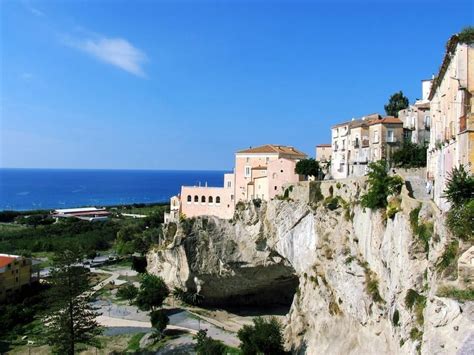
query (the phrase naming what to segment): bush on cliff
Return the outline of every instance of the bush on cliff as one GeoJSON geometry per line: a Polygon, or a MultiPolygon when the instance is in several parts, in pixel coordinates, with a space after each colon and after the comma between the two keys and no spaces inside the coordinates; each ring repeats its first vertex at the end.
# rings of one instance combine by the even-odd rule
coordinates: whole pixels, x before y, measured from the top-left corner
{"type": "Polygon", "coordinates": [[[399,175],[391,176],[387,173],[386,163],[383,159],[369,164],[368,182],[369,188],[366,194],[361,197],[361,202],[362,206],[371,209],[384,208],[388,205],[387,197],[391,195],[396,195],[400,193],[403,184],[403,180],[399,175]]]}
{"type": "Polygon", "coordinates": [[[447,180],[446,188],[444,192],[444,197],[452,204],[449,213],[448,211],[446,222],[448,227],[455,237],[464,240],[473,240],[474,220],[472,217],[474,213],[474,177],[462,165],[459,167],[455,167],[450,174],[447,180]]]}
{"type": "Polygon", "coordinates": [[[288,354],[283,347],[283,339],[281,323],[274,317],[267,319],[260,317],[253,319],[254,325],[246,325],[238,331],[238,337],[241,341],[240,348],[245,355],[256,354],[275,355],[284,354],[288,354]]]}

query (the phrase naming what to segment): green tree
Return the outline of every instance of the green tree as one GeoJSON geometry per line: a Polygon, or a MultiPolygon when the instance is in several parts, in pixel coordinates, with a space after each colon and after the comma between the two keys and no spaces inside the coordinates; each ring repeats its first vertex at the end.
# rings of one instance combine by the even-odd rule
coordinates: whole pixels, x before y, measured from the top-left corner
{"type": "Polygon", "coordinates": [[[393,153],[392,158],[393,162],[396,167],[408,168],[412,168],[425,167],[427,158],[427,145],[420,145],[409,142],[404,142],[401,148],[393,153]]]}
{"type": "Polygon", "coordinates": [[[121,286],[117,291],[117,297],[127,300],[131,302],[137,297],[138,293],[138,288],[136,287],[132,284],[126,284],[128,285],[121,286]]]}
{"type": "Polygon", "coordinates": [[[253,320],[254,325],[244,325],[238,332],[238,337],[241,342],[240,347],[244,355],[256,354],[275,355],[288,353],[284,351],[283,344],[282,326],[279,321],[274,317],[267,319],[260,317],[258,317],[253,320]]]}
{"type": "Polygon", "coordinates": [[[401,176],[392,176],[388,175],[386,162],[383,160],[380,160],[369,164],[368,182],[368,192],[361,197],[361,206],[372,209],[383,208],[387,207],[387,198],[388,196],[400,193],[403,183],[401,176]]]}
{"type": "Polygon", "coordinates": [[[207,330],[200,330],[194,338],[197,342],[195,348],[198,355],[226,355],[226,347],[221,341],[215,340],[207,336],[207,330]]]}
{"type": "Polygon", "coordinates": [[[295,173],[300,175],[309,176],[313,176],[317,178],[321,178],[321,170],[319,164],[315,159],[311,158],[307,159],[304,159],[297,162],[295,168],[295,173]]]}
{"type": "Polygon", "coordinates": [[[88,344],[98,346],[97,336],[101,333],[101,329],[95,319],[98,315],[95,308],[91,305],[91,287],[89,284],[89,270],[79,265],[81,258],[81,252],[70,250],[64,250],[55,255],[51,272],[51,286],[49,298],[51,302],[51,307],[45,318],[46,332],[47,342],[53,347],[53,351],[60,354],[66,354],[70,355],[75,354],[78,345],[88,344]]]}
{"type": "Polygon", "coordinates": [[[169,318],[166,314],[163,309],[159,309],[161,310],[156,310],[151,312],[150,314],[150,318],[152,326],[156,329],[157,333],[161,336],[166,328],[169,322],[169,318]]]}
{"type": "Polygon", "coordinates": [[[405,97],[402,91],[393,94],[389,99],[389,101],[384,107],[385,110],[387,115],[391,116],[398,117],[398,112],[403,109],[407,108],[409,105],[409,101],[407,97],[405,97]]]}
{"type": "Polygon", "coordinates": [[[161,307],[164,301],[169,294],[169,290],[167,286],[162,278],[154,275],[148,274],[143,274],[141,278],[141,283],[139,291],[135,302],[139,309],[145,311],[153,311],[161,307]]]}

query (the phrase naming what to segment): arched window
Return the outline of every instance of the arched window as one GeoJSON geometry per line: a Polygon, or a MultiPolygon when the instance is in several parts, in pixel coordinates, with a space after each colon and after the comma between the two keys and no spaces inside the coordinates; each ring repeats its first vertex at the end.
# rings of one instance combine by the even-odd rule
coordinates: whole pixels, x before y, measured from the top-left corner
{"type": "Polygon", "coordinates": [[[194,197],[194,202],[197,203],[199,202],[199,198],[196,194],[194,197]]]}
{"type": "Polygon", "coordinates": [[[217,196],[216,199],[216,204],[220,204],[220,196],[217,196]]]}
{"type": "Polygon", "coordinates": [[[206,202],[206,198],[207,197],[203,196],[201,198],[201,203],[205,203],[206,202]]]}
{"type": "Polygon", "coordinates": [[[211,205],[213,202],[213,197],[211,196],[209,196],[208,201],[211,205]]]}
{"type": "Polygon", "coordinates": [[[187,198],[187,202],[189,202],[189,204],[192,200],[192,199],[191,195],[188,195],[187,198]]]}

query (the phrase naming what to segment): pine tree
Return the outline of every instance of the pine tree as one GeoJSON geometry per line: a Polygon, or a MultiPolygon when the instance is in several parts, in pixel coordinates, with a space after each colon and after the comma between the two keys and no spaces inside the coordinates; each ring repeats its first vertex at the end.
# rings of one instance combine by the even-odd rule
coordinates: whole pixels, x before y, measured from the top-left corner
{"type": "Polygon", "coordinates": [[[81,257],[78,251],[64,250],[55,255],[53,266],[51,272],[51,286],[50,295],[51,309],[45,318],[45,323],[47,331],[46,335],[48,343],[52,346],[55,353],[73,355],[77,351],[77,346],[86,344],[98,346],[97,336],[101,333],[101,329],[95,319],[97,317],[96,308],[91,305],[92,296],[88,278],[89,270],[79,264],[81,257]]]}
{"type": "Polygon", "coordinates": [[[404,95],[402,91],[397,92],[399,93],[394,93],[389,99],[389,101],[384,107],[385,110],[387,115],[391,116],[398,117],[398,112],[403,109],[407,108],[409,106],[409,102],[408,98],[404,95]]]}

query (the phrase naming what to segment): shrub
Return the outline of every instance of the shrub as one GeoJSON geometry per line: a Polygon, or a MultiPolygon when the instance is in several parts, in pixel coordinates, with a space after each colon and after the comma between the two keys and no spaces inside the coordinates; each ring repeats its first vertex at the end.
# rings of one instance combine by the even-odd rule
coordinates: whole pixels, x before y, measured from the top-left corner
{"type": "Polygon", "coordinates": [[[474,198],[474,177],[470,175],[463,165],[459,166],[460,167],[455,167],[449,175],[447,180],[446,187],[444,191],[444,197],[455,207],[460,206],[468,202],[474,198]]]}
{"type": "Polygon", "coordinates": [[[386,163],[383,159],[379,161],[371,163],[369,165],[370,172],[368,174],[368,182],[369,188],[367,193],[361,197],[361,206],[372,209],[383,208],[387,207],[387,197],[390,195],[395,195],[400,193],[403,182],[402,178],[398,176],[389,176],[386,167],[386,163]]]}
{"type": "Polygon", "coordinates": [[[387,218],[393,219],[396,213],[399,213],[397,212],[401,211],[401,202],[400,198],[396,197],[397,198],[393,198],[388,204],[386,212],[387,218]]]}
{"type": "Polygon", "coordinates": [[[453,234],[457,238],[467,241],[472,240],[474,236],[473,234],[474,228],[474,199],[472,199],[466,203],[459,206],[452,207],[448,213],[447,212],[446,224],[448,228],[453,234]]]}
{"type": "Polygon", "coordinates": [[[324,206],[330,210],[335,210],[340,207],[339,200],[339,198],[337,197],[328,197],[323,201],[324,206]]]}
{"type": "Polygon", "coordinates": [[[427,151],[427,145],[420,145],[414,144],[410,142],[404,142],[402,146],[399,150],[395,151],[392,156],[393,162],[396,167],[409,168],[426,167],[427,151]]]}
{"type": "Polygon", "coordinates": [[[152,325],[156,330],[159,334],[162,334],[169,322],[169,319],[164,310],[160,309],[161,310],[156,310],[151,312],[150,315],[150,320],[152,325]]]}
{"type": "Polygon", "coordinates": [[[405,297],[405,304],[411,311],[414,307],[415,316],[418,323],[418,324],[423,325],[424,322],[423,311],[426,305],[426,297],[420,294],[414,290],[413,289],[409,289],[405,297]]]}
{"type": "Polygon", "coordinates": [[[450,243],[449,243],[444,252],[439,263],[438,262],[437,266],[439,270],[443,270],[447,268],[453,263],[457,256],[459,247],[459,241],[455,240],[450,243]]]}
{"type": "Polygon", "coordinates": [[[474,288],[469,288],[465,290],[453,288],[454,287],[443,287],[445,288],[441,288],[438,292],[438,296],[442,297],[446,297],[455,299],[459,301],[474,301],[474,288]]]}
{"type": "Polygon", "coordinates": [[[207,336],[207,330],[199,330],[197,334],[194,338],[197,342],[195,348],[198,355],[222,355],[226,354],[226,346],[222,342],[213,339],[207,336]]]}
{"type": "Polygon", "coordinates": [[[128,285],[121,286],[117,291],[117,297],[127,300],[131,301],[135,299],[138,293],[138,288],[131,284],[126,284],[128,285]]]}
{"type": "Polygon", "coordinates": [[[395,310],[392,317],[392,324],[395,326],[399,326],[400,322],[399,324],[400,315],[398,310],[396,308],[395,310]]]}
{"type": "Polygon", "coordinates": [[[240,347],[244,355],[245,354],[259,354],[259,353],[276,355],[281,354],[288,354],[284,351],[283,344],[282,326],[279,321],[274,317],[267,319],[258,317],[253,320],[254,325],[244,325],[238,332],[238,337],[241,342],[240,347]]]}
{"type": "Polygon", "coordinates": [[[418,238],[418,239],[422,244],[426,253],[429,251],[429,242],[433,233],[433,223],[429,222],[419,224],[419,215],[421,208],[421,203],[419,206],[411,211],[409,216],[410,222],[411,227],[413,232],[418,238]]]}
{"type": "Polygon", "coordinates": [[[421,340],[423,336],[423,332],[421,331],[417,328],[412,328],[410,332],[410,338],[412,341],[421,340]]]}

